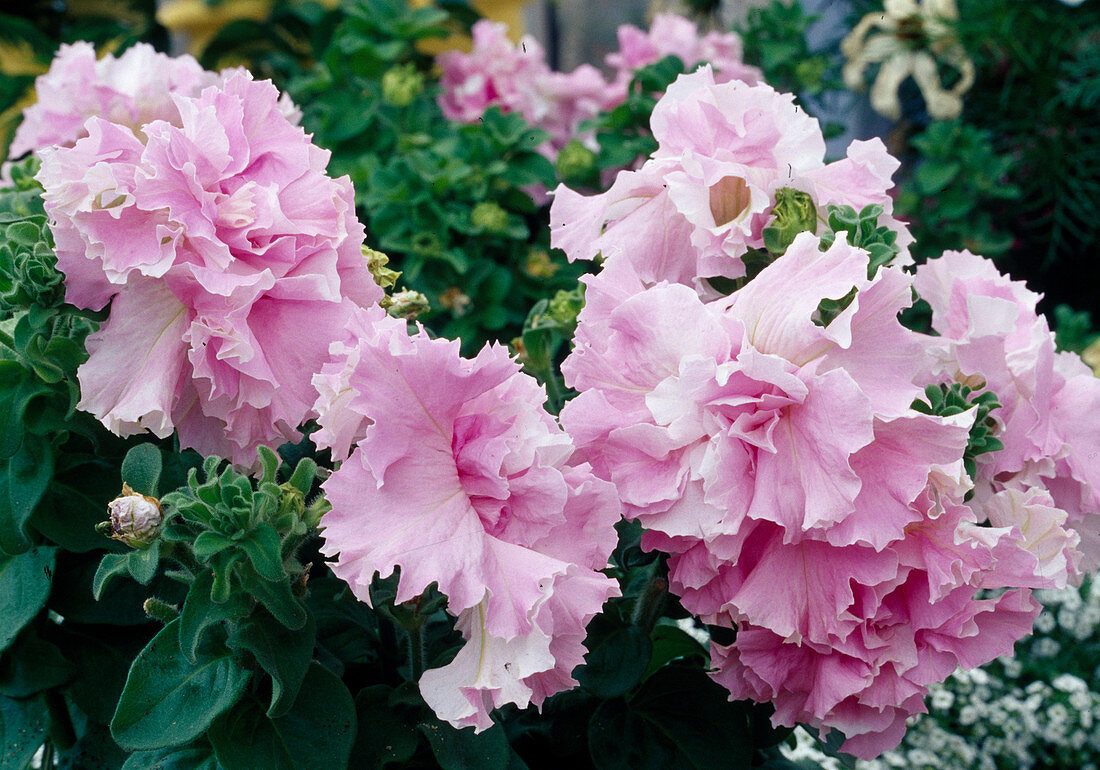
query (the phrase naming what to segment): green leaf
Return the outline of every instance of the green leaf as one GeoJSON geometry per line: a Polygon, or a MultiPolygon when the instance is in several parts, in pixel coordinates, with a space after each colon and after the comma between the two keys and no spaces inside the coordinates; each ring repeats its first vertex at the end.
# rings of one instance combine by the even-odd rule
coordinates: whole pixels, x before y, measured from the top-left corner
{"type": "Polygon", "coordinates": [[[230,633],[227,643],[231,649],[250,651],[263,669],[271,676],[272,682],[271,702],[267,710],[268,717],[279,717],[286,713],[293,705],[311,662],[316,639],[316,627],[311,615],[304,627],[295,631],[289,630],[263,609],[257,609],[230,633]]]}
{"type": "Polygon", "coordinates": [[[27,434],[17,452],[6,460],[0,460],[0,549],[8,553],[17,553],[27,550],[31,544],[27,536],[29,519],[46,489],[53,474],[54,457],[49,444],[42,438],[27,434]]]}
{"type": "Polygon", "coordinates": [[[207,745],[195,747],[175,747],[151,751],[141,751],[130,755],[122,766],[122,770],[218,770],[218,764],[211,748],[207,745]]]}
{"type": "Polygon", "coordinates": [[[156,575],[159,562],[159,543],[155,541],[147,548],[133,550],[127,556],[127,568],[133,579],[142,585],[148,585],[156,575]]]}
{"type": "Polygon", "coordinates": [[[707,651],[697,640],[675,625],[658,624],[653,630],[651,637],[653,644],[653,654],[643,678],[648,678],[661,668],[674,661],[694,658],[705,664],[708,659],[707,651]]]}
{"type": "Polygon", "coordinates": [[[41,698],[25,699],[16,699],[0,696],[0,744],[3,748],[0,754],[0,770],[22,770],[30,766],[31,759],[45,740],[49,723],[48,711],[41,698]]]}
{"type": "Polygon", "coordinates": [[[83,728],[75,745],[60,756],[59,770],[117,770],[124,765],[128,754],[115,743],[105,725],[101,725],[94,722],[88,722],[83,728]]]}
{"type": "Polygon", "coordinates": [[[619,699],[607,701],[598,708],[589,725],[589,745],[594,763],[602,770],[616,769],[673,767],[706,770],[717,767],[750,767],[753,751],[746,705],[728,702],[726,692],[697,667],[669,666],[662,669],[649,679],[629,702],[619,699]]]}
{"type": "Polygon", "coordinates": [[[615,630],[598,642],[585,658],[586,664],[576,672],[576,678],[586,690],[602,698],[612,698],[625,694],[639,682],[645,674],[652,652],[652,643],[647,632],[635,626],[615,630]]]}
{"type": "Polygon", "coordinates": [[[40,638],[31,627],[26,629],[4,655],[0,657],[0,695],[16,698],[25,698],[42,691],[63,685],[74,675],[75,667],[64,656],[57,646],[40,638]]]}
{"type": "Polygon", "coordinates": [[[56,475],[46,493],[32,514],[30,524],[40,533],[66,550],[81,553],[105,548],[109,542],[106,537],[95,530],[95,526],[104,519],[105,501],[111,497],[96,498],[87,493],[87,489],[78,489],[66,483],[60,483],[56,475]]]}
{"type": "Polygon", "coordinates": [[[914,173],[914,179],[920,192],[925,195],[932,195],[941,191],[951,183],[959,173],[962,167],[958,161],[947,161],[927,159],[919,165],[914,173]]]}
{"type": "Polygon", "coordinates": [[[373,685],[360,691],[355,699],[358,726],[358,730],[352,753],[358,763],[370,768],[383,768],[389,765],[405,765],[416,752],[421,739],[416,729],[400,717],[391,706],[389,700],[393,689],[386,685],[373,685]]]}
{"type": "Polygon", "coordinates": [[[280,623],[293,630],[302,628],[306,624],[307,614],[306,606],[292,592],[289,578],[285,577],[278,581],[265,580],[249,570],[242,570],[245,589],[263,604],[280,623]]]}
{"type": "Polygon", "coordinates": [[[313,663],[309,668],[296,699],[287,713],[274,719],[266,717],[262,704],[250,697],[243,699],[237,706],[214,722],[208,736],[215,749],[218,761],[225,770],[312,770],[316,768],[347,768],[356,730],[356,712],[351,696],[341,680],[319,664],[313,663]]]}
{"type": "Polygon", "coordinates": [[[720,766],[747,767],[751,764],[753,749],[745,705],[728,701],[728,693],[698,668],[672,666],[663,669],[649,679],[631,703],[631,709],[658,730],[684,754],[694,767],[704,770],[720,766]]]}
{"type": "Polygon", "coordinates": [[[212,625],[247,614],[248,608],[245,598],[238,595],[231,595],[228,601],[220,603],[214,601],[211,597],[214,577],[212,570],[204,570],[198,574],[190,587],[181,613],[179,634],[181,650],[187,659],[193,663],[197,661],[197,656],[203,632],[212,625]]]}
{"type": "Polygon", "coordinates": [[[92,593],[94,600],[99,601],[103,592],[108,584],[114,577],[128,574],[129,554],[108,553],[104,555],[95,573],[92,583],[92,593]]]}
{"type": "Polygon", "coordinates": [[[317,464],[311,458],[303,457],[297,464],[291,477],[288,482],[292,486],[297,489],[304,495],[308,495],[311,489],[317,470],[317,464]]]}
{"type": "Polygon", "coordinates": [[[419,729],[428,739],[433,755],[443,770],[466,770],[473,767],[482,770],[507,770],[512,753],[502,727],[498,724],[476,735],[472,727],[459,730],[433,717],[421,722],[419,729]]]}
{"type": "Polygon", "coordinates": [[[237,542],[237,545],[243,549],[261,577],[270,581],[279,581],[286,576],[281,557],[281,541],[275,530],[269,524],[261,523],[237,542]]]}
{"type": "Polygon", "coordinates": [[[132,629],[107,626],[89,626],[71,623],[66,620],[60,632],[54,632],[54,640],[66,657],[76,668],[76,678],[66,686],[66,693],[71,701],[92,720],[106,728],[112,717],[133,660],[142,649],[145,635],[133,632],[132,629]]]}
{"type": "Polygon", "coordinates": [[[200,533],[196,538],[193,544],[192,549],[197,558],[204,560],[232,545],[234,542],[227,537],[217,532],[208,530],[200,533]]]}
{"type": "Polygon", "coordinates": [[[120,746],[132,750],[152,750],[188,743],[206,730],[214,719],[236,703],[247,684],[250,674],[236,663],[228,650],[215,648],[200,657],[197,663],[189,662],[180,649],[178,619],[166,625],[149,643],[132,665],[111,725],[111,733],[120,746]]]}
{"type": "Polygon", "coordinates": [[[674,767],[679,768],[683,759],[651,726],[634,718],[626,702],[619,698],[602,702],[589,721],[588,734],[589,751],[593,764],[597,770],[663,770],[674,767]]]}
{"type": "Polygon", "coordinates": [[[4,650],[11,644],[22,629],[39,613],[49,596],[57,549],[50,547],[39,547],[17,556],[0,555],[0,650],[4,650]]]}
{"type": "Polygon", "coordinates": [[[150,443],[136,445],[128,451],[122,463],[121,474],[123,482],[129,485],[135,492],[154,497],[158,497],[158,484],[162,469],[162,458],[160,449],[150,443]]]}

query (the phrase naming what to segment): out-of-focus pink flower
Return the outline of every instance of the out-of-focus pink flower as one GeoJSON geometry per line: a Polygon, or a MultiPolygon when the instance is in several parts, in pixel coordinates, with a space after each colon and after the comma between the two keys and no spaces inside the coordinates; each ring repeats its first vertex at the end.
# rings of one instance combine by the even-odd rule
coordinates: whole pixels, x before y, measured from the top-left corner
{"type": "MultiPolygon", "coordinates": [[[[764,248],[763,230],[772,220],[778,190],[789,188],[807,193],[822,218],[828,205],[849,205],[858,209],[874,202],[884,207],[880,222],[899,233],[898,244],[903,247],[913,240],[902,224],[891,216],[890,177],[898,165],[879,140],[852,143],[844,160],[824,164],[825,145],[818,123],[794,104],[792,95],[779,93],[767,86],[738,82],[717,83],[711,69],[706,67],[678,79],[655,107],[650,124],[659,147],[638,171],[622,171],[608,191],[594,196],[583,196],[562,185],[556,189],[551,210],[551,244],[564,250],[569,259],[591,259],[601,253],[606,260],[629,260],[646,286],[664,280],[690,285],[707,299],[715,296],[704,280],[713,277],[737,278],[745,275],[744,255],[751,249],[764,248]]],[[[906,262],[907,252],[897,262],[906,262]]]]}
{"type": "Polygon", "coordinates": [[[84,127],[87,135],[70,148],[44,148],[40,175],[61,271],[66,274],[66,299],[77,306],[98,309],[111,302],[111,315],[87,342],[90,358],[78,371],[82,395],[80,405],[121,436],[147,429],[163,437],[178,429],[181,445],[250,465],[257,445],[297,439],[297,426],[311,416],[316,395],[310,382],[354,306],[376,303],[383,291],[372,281],[362,254],[363,227],[356,221],[350,180],[332,180],[323,173],[329,156],[285,118],[276,88],[238,71],[196,97],[174,96],[179,125],[156,119],[142,127],[144,142],[128,127],[91,117],[84,127]]]}
{"type": "Polygon", "coordinates": [[[620,26],[617,31],[619,50],[606,56],[607,63],[617,71],[616,81],[628,83],[635,72],[670,55],[675,55],[689,68],[700,63],[708,63],[713,67],[718,83],[736,79],[751,85],[763,81],[763,73],[757,68],[744,63],[741,40],[735,33],[714,31],[700,35],[696,24],[688,19],[672,14],[658,14],[654,18],[648,32],[630,25],[620,26]]]}
{"type": "Polygon", "coordinates": [[[48,72],[35,80],[37,102],[24,111],[22,122],[16,131],[9,152],[11,157],[52,146],[71,146],[85,134],[84,123],[90,117],[96,116],[137,131],[146,123],[157,120],[179,123],[179,114],[172,95],[197,96],[203,88],[214,84],[220,76],[203,69],[193,57],[186,55],[174,58],[158,52],[150,45],[141,42],[129,48],[120,56],[107,55],[97,61],[94,47],[86,41],[62,45],[48,72]]]}
{"type": "Polygon", "coordinates": [[[440,55],[437,60],[442,70],[439,104],[447,118],[469,123],[478,120],[490,106],[520,114],[528,123],[546,130],[551,136],[550,143],[540,148],[540,152],[552,159],[563,146],[578,136],[580,123],[617,104],[625,97],[625,89],[607,83],[599,71],[589,65],[583,65],[570,73],[553,72],[546,62],[543,50],[534,38],[526,36],[517,47],[508,38],[506,25],[482,19],[472,27],[473,45],[471,52],[449,51],[440,55]]]}
{"type": "Polygon", "coordinates": [[[869,758],[899,742],[907,715],[921,711],[926,687],[960,666],[973,667],[1010,652],[1014,641],[1029,631],[1038,607],[1026,589],[1064,585],[1073,570],[1073,535],[1060,528],[1063,518],[1040,497],[1026,497],[1018,510],[998,498],[984,515],[960,501],[970,488],[962,462],[975,412],[937,418],[910,409],[928,365],[924,338],[900,326],[897,313],[912,302],[911,281],[899,268],[883,268],[868,280],[866,253],[838,239],[824,252],[813,234],[802,233],[778,259],[729,297],[705,303],[691,287],[640,278],[633,262],[612,253],[600,274],[587,279],[586,306],[580,315],[574,350],[562,367],[567,383],[581,392],[562,411],[563,424],[598,475],[616,484],[627,516],[644,524],[643,547],[669,553],[670,586],[686,609],[705,622],[738,629],[732,648],[712,647],[713,676],[736,696],[776,703],[776,723],[804,722],[845,732],[845,750],[869,758]],[[822,301],[847,296],[855,297],[829,320],[819,316],[822,301]],[[978,599],[979,589],[1012,589],[997,599],[978,599]]]}
{"type": "Polygon", "coordinates": [[[411,599],[436,583],[467,642],[451,665],[425,673],[420,684],[426,701],[440,717],[457,726],[490,727],[489,711],[506,703],[539,705],[549,695],[575,685],[570,671],[583,660],[585,625],[618,590],[615,582],[596,572],[605,567],[616,537],[613,525],[621,513],[612,485],[597,479],[587,465],[573,463],[573,444],[542,407],[545,391],[497,346],[486,346],[472,361],[459,356],[459,342],[406,334],[405,323],[361,313],[351,322],[346,339],[333,346],[333,359],[317,377],[322,430],[315,439],[344,458],[354,440],[358,445],[323,486],[334,509],[324,517],[324,554],[335,558],[332,568],[362,600],[370,602],[369,585],[376,574],[387,576],[400,566],[397,603],[411,599]]]}

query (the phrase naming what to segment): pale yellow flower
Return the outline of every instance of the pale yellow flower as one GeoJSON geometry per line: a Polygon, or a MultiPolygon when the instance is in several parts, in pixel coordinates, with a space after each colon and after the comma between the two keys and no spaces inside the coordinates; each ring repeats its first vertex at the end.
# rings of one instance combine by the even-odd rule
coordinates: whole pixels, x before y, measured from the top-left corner
{"type": "Polygon", "coordinates": [[[975,66],[955,35],[954,22],[959,18],[955,0],[884,0],[884,11],[866,15],[840,44],[847,61],[842,71],[846,85],[853,90],[864,88],[864,72],[873,64],[881,65],[870,91],[871,106],[881,114],[896,120],[902,115],[897,89],[911,75],[924,96],[929,114],[936,119],[950,119],[958,116],[962,108],[962,95],[974,84],[975,66]],[[958,79],[950,89],[944,87],[938,70],[942,63],[958,72],[958,79]]]}

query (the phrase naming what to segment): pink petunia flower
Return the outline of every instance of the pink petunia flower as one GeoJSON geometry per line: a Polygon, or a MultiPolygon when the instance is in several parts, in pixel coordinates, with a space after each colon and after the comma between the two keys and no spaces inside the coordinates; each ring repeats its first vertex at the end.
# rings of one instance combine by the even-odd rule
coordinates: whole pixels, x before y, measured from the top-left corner
{"type": "Polygon", "coordinates": [[[839,239],[823,252],[815,236],[804,232],[771,264],[730,297],[705,303],[693,288],[661,281],[650,286],[618,252],[607,259],[603,272],[589,279],[573,351],[562,367],[567,383],[581,392],[562,410],[562,422],[598,475],[616,484],[627,516],[644,524],[643,547],[669,553],[670,586],[685,608],[705,622],[738,629],[733,647],[712,646],[713,677],[737,696],[776,703],[775,723],[803,722],[846,733],[845,750],[868,758],[899,742],[907,716],[922,710],[927,686],[960,666],[975,667],[1009,651],[1030,626],[1038,608],[1027,589],[1065,585],[1073,571],[1073,540],[1044,499],[996,500],[997,511],[983,516],[961,501],[971,487],[962,463],[975,411],[937,418],[910,409],[929,364],[925,338],[904,328],[896,317],[912,300],[912,281],[905,272],[889,266],[867,279],[867,254],[839,239]],[[822,301],[854,295],[831,319],[819,317],[822,301]],[[980,589],[1011,589],[996,600],[979,598],[980,589]]]}
{"type": "Polygon", "coordinates": [[[617,72],[616,81],[628,83],[635,72],[670,55],[675,55],[689,68],[701,62],[709,63],[713,67],[717,82],[737,80],[750,84],[763,82],[763,73],[757,68],[744,63],[741,40],[735,33],[712,31],[700,36],[697,25],[693,21],[674,14],[656,14],[648,31],[629,25],[620,26],[617,31],[619,50],[607,56],[606,61],[617,72]]]}
{"type": "Polygon", "coordinates": [[[441,718],[459,727],[473,725],[479,730],[491,727],[490,711],[507,703],[540,705],[547,696],[576,685],[570,671],[583,661],[585,625],[619,589],[614,581],[600,574],[617,539],[613,525],[621,513],[612,485],[594,477],[589,466],[572,462],[573,444],[543,407],[545,391],[498,346],[487,346],[472,360],[460,358],[458,341],[431,339],[422,331],[409,337],[403,322],[382,318],[381,310],[356,313],[344,340],[333,346],[333,359],[316,378],[322,429],[315,438],[345,461],[323,486],[333,507],[323,520],[326,555],[336,559],[331,568],[366,602],[374,575],[388,576],[400,567],[397,602],[410,600],[436,583],[467,642],[451,664],[425,673],[419,683],[425,699],[441,718]]]}
{"type": "Polygon", "coordinates": [[[580,122],[596,117],[600,111],[610,109],[625,99],[625,89],[607,83],[599,71],[589,65],[583,65],[570,73],[553,72],[547,63],[542,48],[534,38],[526,36],[517,47],[507,38],[506,25],[482,19],[472,27],[473,45],[471,52],[449,51],[440,55],[437,61],[442,71],[439,104],[445,116],[450,119],[468,123],[477,121],[489,107],[498,107],[504,112],[518,113],[530,124],[547,130],[551,140],[538,151],[553,160],[561,148],[578,135],[580,122]]]}
{"type": "MultiPolygon", "coordinates": [[[[708,66],[679,78],[655,107],[650,123],[659,147],[639,170],[621,172],[608,191],[594,196],[583,196],[562,185],[555,190],[551,214],[551,242],[571,259],[594,259],[599,253],[607,260],[630,260],[645,286],[664,280],[691,286],[707,299],[716,296],[704,279],[716,277],[738,278],[747,274],[743,258],[750,249],[764,248],[763,229],[772,221],[778,191],[786,187],[807,193],[821,220],[828,205],[848,205],[858,209],[873,203],[884,207],[880,222],[899,233],[898,244],[904,249],[912,240],[904,226],[891,216],[890,177],[898,165],[879,140],[852,143],[844,160],[824,164],[825,144],[819,125],[794,104],[792,95],[779,93],[765,85],[750,85],[736,81],[719,83],[708,66]]],[[[908,258],[905,251],[896,262],[902,265],[908,258]]]]}
{"type": "Polygon", "coordinates": [[[352,186],[346,177],[334,181],[323,173],[329,156],[285,118],[276,88],[239,71],[197,97],[174,96],[178,126],[159,119],[146,124],[138,135],[130,127],[91,117],[73,148],[44,148],[39,176],[56,244],[58,266],[66,276],[66,300],[80,307],[99,309],[110,303],[110,316],[87,342],[89,358],[78,371],[82,395],[80,405],[121,436],[148,429],[163,437],[178,429],[181,445],[251,465],[258,445],[299,439],[297,426],[311,416],[316,394],[309,380],[327,358],[328,347],[354,307],[375,304],[383,292],[372,280],[360,251],[364,230],[355,218],[352,186]]]}
{"type": "Polygon", "coordinates": [[[35,80],[37,102],[24,111],[22,122],[15,132],[9,152],[11,157],[52,146],[71,146],[85,134],[84,123],[90,117],[96,116],[137,131],[146,123],[157,120],[179,123],[179,114],[172,95],[196,96],[206,87],[216,83],[219,76],[203,69],[193,57],[186,55],[174,58],[158,52],[150,45],[141,42],[129,48],[120,56],[108,55],[97,61],[93,45],[84,41],[61,46],[47,73],[35,80]]]}

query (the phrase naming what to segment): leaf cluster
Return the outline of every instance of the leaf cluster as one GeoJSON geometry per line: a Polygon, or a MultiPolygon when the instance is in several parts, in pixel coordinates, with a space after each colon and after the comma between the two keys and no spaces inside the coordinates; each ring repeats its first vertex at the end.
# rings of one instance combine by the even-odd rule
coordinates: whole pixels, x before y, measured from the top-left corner
{"type": "Polygon", "coordinates": [[[585,176],[565,179],[568,183],[597,190],[600,186],[599,171],[617,170],[634,166],[637,161],[647,159],[657,148],[657,143],[650,132],[650,117],[658,100],[677,77],[691,69],[678,56],[670,55],[640,69],[634,75],[629,85],[626,99],[612,110],[600,113],[595,119],[581,126],[582,131],[594,130],[599,147],[593,169],[585,176]]]}
{"type": "Polygon", "coordinates": [[[1003,449],[1004,445],[994,434],[999,431],[999,424],[990,412],[1001,407],[996,394],[988,389],[976,394],[971,388],[957,383],[928,385],[925,389],[925,400],[915,399],[910,408],[924,414],[942,416],[951,416],[974,410],[974,421],[969,433],[968,441],[963,457],[964,467],[972,480],[976,475],[976,458],[983,454],[1003,449]]]}
{"type": "Polygon", "coordinates": [[[913,247],[914,256],[922,260],[938,256],[945,250],[963,248],[993,258],[1003,255],[1012,245],[1013,235],[997,226],[994,214],[1004,202],[1019,200],[1021,189],[1010,180],[1017,174],[1013,157],[997,152],[992,132],[956,120],[934,122],[911,140],[919,155],[911,175],[902,185],[897,202],[897,214],[908,220],[917,240],[913,247]]]}
{"type": "Polygon", "coordinates": [[[519,333],[528,308],[549,289],[570,288],[580,271],[549,251],[545,211],[532,200],[533,191],[550,189],[557,183],[554,165],[536,150],[549,138],[517,116],[492,109],[478,122],[466,126],[446,120],[436,100],[439,90],[430,71],[434,61],[417,48],[418,43],[463,28],[465,15],[431,6],[411,10],[405,3],[388,0],[360,0],[350,4],[319,64],[289,85],[292,95],[304,108],[304,123],[319,145],[332,149],[331,174],[349,174],[357,191],[357,208],[367,228],[367,244],[386,252],[411,289],[425,294],[433,310],[419,319],[438,334],[461,339],[469,352],[491,339],[508,339],[519,333]],[[536,253],[546,258],[536,264],[530,260],[536,253]]]}
{"type": "Polygon", "coordinates": [[[807,42],[806,31],[820,17],[815,14],[807,14],[800,3],[784,3],[779,0],[771,0],[769,4],[749,9],[744,22],[736,29],[743,41],[745,61],[758,66],[763,70],[766,82],[777,90],[816,97],[827,91],[837,90],[840,86],[834,58],[822,52],[811,51],[807,42]]]}

